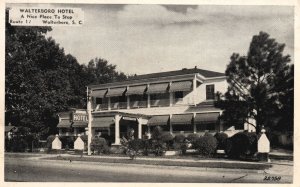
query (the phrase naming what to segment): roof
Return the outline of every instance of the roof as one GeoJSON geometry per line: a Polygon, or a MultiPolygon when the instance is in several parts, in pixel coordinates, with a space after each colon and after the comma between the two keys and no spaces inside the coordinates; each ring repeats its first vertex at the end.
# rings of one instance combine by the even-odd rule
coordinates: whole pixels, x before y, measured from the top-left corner
{"type": "Polygon", "coordinates": [[[206,70],[195,68],[188,69],[184,68],[183,69],[174,71],[170,71],[164,72],[155,73],[140,75],[135,76],[128,79],[129,80],[136,80],[145,79],[161,77],[173,76],[177,75],[192,74],[198,73],[207,78],[217,77],[224,76],[226,75],[223,73],[206,70]]]}
{"type": "Polygon", "coordinates": [[[226,75],[223,73],[212,71],[202,69],[194,68],[189,69],[185,68],[184,68],[180,70],[179,70],[163,72],[147,74],[140,75],[136,75],[127,79],[127,80],[113,82],[109,83],[101,84],[95,84],[89,85],[89,87],[93,87],[99,85],[107,85],[114,84],[118,85],[118,82],[121,86],[122,84],[122,83],[134,81],[134,82],[142,80],[145,80],[161,78],[167,77],[184,75],[199,74],[204,77],[207,78],[212,78],[223,77],[226,75]]]}

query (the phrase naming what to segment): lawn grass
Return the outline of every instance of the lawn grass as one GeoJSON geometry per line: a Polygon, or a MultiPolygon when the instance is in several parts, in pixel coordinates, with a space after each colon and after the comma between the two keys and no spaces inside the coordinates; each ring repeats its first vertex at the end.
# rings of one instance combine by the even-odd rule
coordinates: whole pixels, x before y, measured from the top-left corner
{"type": "Polygon", "coordinates": [[[139,164],[150,165],[171,166],[196,167],[211,168],[218,168],[237,169],[241,169],[262,170],[267,169],[271,167],[271,164],[265,163],[243,163],[235,162],[237,163],[227,162],[214,162],[212,159],[212,162],[196,162],[188,161],[160,160],[153,160],[139,159],[139,158],[132,160],[128,158],[129,159],[122,159],[115,157],[110,158],[96,157],[86,157],[62,156],[59,156],[55,157],[44,158],[42,159],[53,160],[79,161],[92,162],[117,163],[128,164],[139,164]]]}

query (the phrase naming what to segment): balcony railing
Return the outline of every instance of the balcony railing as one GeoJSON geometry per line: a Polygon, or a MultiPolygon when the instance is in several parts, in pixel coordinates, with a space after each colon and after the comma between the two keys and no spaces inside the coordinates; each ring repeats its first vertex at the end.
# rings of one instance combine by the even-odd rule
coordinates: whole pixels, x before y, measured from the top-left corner
{"type": "Polygon", "coordinates": [[[97,104],[95,110],[95,111],[108,110],[108,103],[105,103],[101,104],[97,104]]]}
{"type": "Polygon", "coordinates": [[[134,109],[135,108],[146,108],[147,106],[147,101],[130,101],[130,108],[134,109]]]}
{"type": "Polygon", "coordinates": [[[158,99],[154,100],[150,100],[150,106],[153,107],[161,107],[170,106],[170,100],[168,99],[158,99]]]}
{"type": "Polygon", "coordinates": [[[116,103],[111,103],[111,108],[112,110],[119,109],[126,109],[127,107],[127,102],[114,102],[116,103]]]}

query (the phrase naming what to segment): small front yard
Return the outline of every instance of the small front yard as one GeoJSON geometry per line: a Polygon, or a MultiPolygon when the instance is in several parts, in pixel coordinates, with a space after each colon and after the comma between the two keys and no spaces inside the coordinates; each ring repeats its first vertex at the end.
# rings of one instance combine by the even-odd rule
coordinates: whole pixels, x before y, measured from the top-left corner
{"type": "Polygon", "coordinates": [[[191,167],[214,168],[241,169],[262,170],[270,168],[272,165],[268,163],[260,163],[248,162],[232,161],[209,158],[205,159],[201,158],[201,159],[193,157],[185,156],[160,157],[150,157],[142,156],[132,160],[127,157],[123,156],[116,155],[102,156],[81,156],[63,155],[61,156],[42,158],[48,160],[64,160],[69,162],[78,161],[106,163],[111,163],[134,164],[152,165],[169,166],[176,166],[191,167]]]}

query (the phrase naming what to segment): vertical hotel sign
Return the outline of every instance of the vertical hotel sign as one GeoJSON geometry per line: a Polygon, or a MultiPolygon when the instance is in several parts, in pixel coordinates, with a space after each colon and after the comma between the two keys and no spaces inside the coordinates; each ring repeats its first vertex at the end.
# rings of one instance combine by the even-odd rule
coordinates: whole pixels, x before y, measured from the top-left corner
{"type": "Polygon", "coordinates": [[[9,22],[11,25],[18,26],[81,26],[83,25],[84,17],[84,12],[80,9],[82,8],[50,8],[44,7],[46,8],[36,7],[37,8],[32,7],[28,8],[29,7],[23,8],[25,7],[12,7],[9,11],[9,22]]]}

